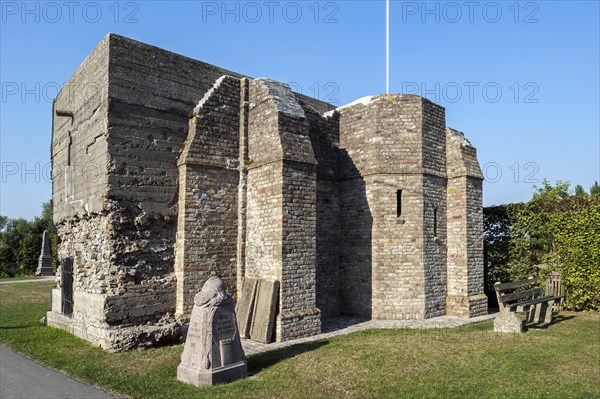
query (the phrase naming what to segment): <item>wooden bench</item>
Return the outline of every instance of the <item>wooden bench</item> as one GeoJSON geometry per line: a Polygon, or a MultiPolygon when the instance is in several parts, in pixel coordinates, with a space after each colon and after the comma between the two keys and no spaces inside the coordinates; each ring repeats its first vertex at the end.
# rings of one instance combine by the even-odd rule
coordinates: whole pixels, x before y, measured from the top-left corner
{"type": "Polygon", "coordinates": [[[537,277],[531,277],[527,279],[513,282],[502,283],[498,282],[494,285],[500,310],[500,314],[495,318],[495,331],[502,332],[523,332],[523,323],[515,313],[525,313],[525,320],[529,322],[540,323],[540,322],[549,323],[552,321],[552,310],[554,302],[560,302],[564,299],[565,295],[552,295],[542,296],[542,290],[539,286],[539,281],[537,277]]]}

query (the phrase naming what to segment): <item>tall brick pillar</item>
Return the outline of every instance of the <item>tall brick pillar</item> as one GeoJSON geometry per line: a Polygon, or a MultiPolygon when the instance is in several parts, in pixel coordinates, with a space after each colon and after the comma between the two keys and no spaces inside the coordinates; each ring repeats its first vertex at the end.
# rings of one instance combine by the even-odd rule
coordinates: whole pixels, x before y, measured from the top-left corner
{"type": "Polygon", "coordinates": [[[446,313],[450,315],[475,317],[487,313],[487,298],[483,291],[484,284],[483,241],[482,174],[477,160],[475,148],[465,139],[464,134],[448,127],[446,136],[447,142],[447,174],[448,178],[447,191],[447,240],[448,244],[446,313]]]}
{"type": "Polygon", "coordinates": [[[305,114],[288,85],[266,79],[258,79],[249,82],[248,146],[247,205],[245,276],[280,281],[279,310],[276,323],[276,340],[282,341],[320,333],[320,313],[316,305],[316,162],[308,131],[308,125],[305,114]]]}
{"type": "Polygon", "coordinates": [[[240,80],[229,76],[223,76],[217,80],[215,84],[194,109],[189,126],[189,132],[178,161],[179,173],[178,219],[177,226],[175,272],[177,280],[176,305],[176,314],[179,319],[189,318],[192,309],[194,295],[200,291],[205,281],[212,275],[217,275],[225,282],[231,293],[235,292],[236,284],[238,232],[239,132],[240,80]]]}

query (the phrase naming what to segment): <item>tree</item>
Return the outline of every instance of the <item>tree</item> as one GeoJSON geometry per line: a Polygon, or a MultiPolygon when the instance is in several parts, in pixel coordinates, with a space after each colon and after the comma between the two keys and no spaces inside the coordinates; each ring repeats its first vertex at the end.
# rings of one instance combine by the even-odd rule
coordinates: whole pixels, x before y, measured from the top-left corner
{"type": "Polygon", "coordinates": [[[52,245],[52,253],[56,263],[56,252],[58,237],[56,233],[56,229],[52,222],[52,205],[50,201],[42,204],[42,215],[29,221],[22,218],[12,219],[5,216],[0,216],[0,277],[17,275],[30,274],[36,269],[39,255],[41,251],[43,233],[44,229],[49,231],[52,245]]]}
{"type": "Polygon", "coordinates": [[[28,222],[24,219],[20,218],[16,219],[11,219],[4,217],[4,225],[2,230],[0,233],[0,276],[11,276],[17,273],[20,242],[28,232],[28,222]]]}
{"type": "Polygon", "coordinates": [[[546,203],[570,197],[569,190],[570,192],[570,182],[558,180],[553,187],[547,179],[543,179],[541,188],[535,185],[533,187],[535,191],[533,195],[532,202],[541,203],[546,203]]]}
{"type": "Polygon", "coordinates": [[[18,258],[19,268],[26,274],[32,274],[36,270],[41,250],[41,242],[40,235],[33,232],[26,235],[19,241],[18,258]]]}
{"type": "Polygon", "coordinates": [[[555,203],[569,197],[569,182],[557,181],[553,187],[545,178],[541,187],[534,186],[535,191],[532,198],[528,203],[512,204],[508,207],[509,217],[511,221],[511,236],[509,248],[510,263],[509,270],[512,280],[523,279],[538,274],[537,265],[554,263],[555,249],[553,245],[553,231],[549,227],[549,221],[550,213],[555,203]]]}
{"type": "Polygon", "coordinates": [[[578,185],[575,186],[575,196],[582,197],[587,195],[587,194],[582,186],[578,184],[578,185]]]}
{"type": "Polygon", "coordinates": [[[7,225],[9,218],[5,216],[0,215],[0,232],[4,231],[6,225],[7,225]]]}
{"type": "Polygon", "coordinates": [[[595,196],[600,196],[600,186],[597,180],[595,183],[591,186],[590,191],[590,195],[595,196]]]}

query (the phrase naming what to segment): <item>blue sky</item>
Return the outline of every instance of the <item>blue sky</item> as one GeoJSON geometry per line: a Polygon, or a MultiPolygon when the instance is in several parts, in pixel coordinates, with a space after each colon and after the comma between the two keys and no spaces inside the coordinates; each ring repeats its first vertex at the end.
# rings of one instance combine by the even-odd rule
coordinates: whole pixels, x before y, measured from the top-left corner
{"type": "MultiPolygon", "coordinates": [[[[291,84],[293,89],[341,105],[364,96],[385,92],[385,1],[203,1],[199,2],[135,1],[63,1],[43,2],[1,1],[0,59],[2,91],[0,118],[1,170],[0,215],[30,218],[40,213],[40,204],[50,198],[49,163],[52,97],[107,32],[114,32],[254,77],[268,77],[291,84]]],[[[464,132],[478,151],[484,175],[484,205],[529,200],[533,185],[543,179],[572,181],[587,188],[600,178],[599,73],[599,6],[597,1],[453,2],[391,1],[391,92],[407,92],[422,95],[445,106],[448,125],[464,132]]]]}

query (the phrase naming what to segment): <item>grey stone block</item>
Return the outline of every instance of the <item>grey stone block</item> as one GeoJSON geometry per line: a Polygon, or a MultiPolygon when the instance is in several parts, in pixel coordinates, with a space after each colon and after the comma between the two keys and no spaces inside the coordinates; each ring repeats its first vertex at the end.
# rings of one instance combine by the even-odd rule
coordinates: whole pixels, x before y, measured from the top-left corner
{"type": "Polygon", "coordinates": [[[250,337],[254,340],[265,343],[271,343],[275,318],[275,313],[279,288],[279,281],[260,280],[254,308],[253,313],[250,337]]]}
{"type": "Polygon", "coordinates": [[[255,301],[259,280],[252,278],[244,278],[242,282],[242,286],[236,308],[240,336],[244,338],[250,338],[250,332],[255,301]]]}
{"type": "Polygon", "coordinates": [[[508,310],[502,310],[494,320],[494,331],[504,333],[524,333],[524,323],[516,313],[508,310]]]}

